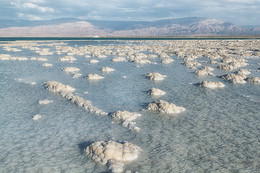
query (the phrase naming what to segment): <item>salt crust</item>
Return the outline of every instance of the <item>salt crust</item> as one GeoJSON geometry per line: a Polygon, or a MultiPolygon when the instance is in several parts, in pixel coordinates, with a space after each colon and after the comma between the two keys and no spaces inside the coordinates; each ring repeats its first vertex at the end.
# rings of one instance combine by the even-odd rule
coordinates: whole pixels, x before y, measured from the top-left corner
{"type": "Polygon", "coordinates": [[[85,150],[87,155],[92,158],[96,162],[107,166],[111,171],[116,173],[120,173],[124,171],[124,165],[125,163],[133,161],[137,159],[139,154],[140,154],[141,148],[135,145],[128,142],[124,142],[106,141],[99,141],[94,143],[93,143],[86,148],[85,150]]]}
{"type": "Polygon", "coordinates": [[[108,67],[102,67],[101,70],[103,72],[108,72],[106,73],[111,72],[115,71],[115,69],[108,67]]]}
{"type": "Polygon", "coordinates": [[[103,76],[96,74],[88,74],[86,77],[86,79],[93,80],[99,80],[105,78],[103,76]]]}
{"type": "Polygon", "coordinates": [[[150,79],[152,81],[159,81],[163,80],[168,76],[164,75],[163,75],[159,73],[155,72],[156,73],[147,73],[146,77],[150,79]]]}
{"type": "Polygon", "coordinates": [[[32,119],[35,121],[42,118],[42,115],[38,114],[36,115],[34,115],[32,119]]]}
{"type": "Polygon", "coordinates": [[[246,80],[251,83],[256,84],[260,84],[260,77],[249,77],[251,78],[247,78],[246,80]]]}
{"type": "Polygon", "coordinates": [[[180,113],[186,110],[185,108],[180,106],[176,106],[175,104],[167,102],[167,101],[162,100],[158,100],[158,101],[153,102],[149,104],[148,104],[147,108],[148,110],[157,111],[160,113],[169,114],[175,114],[180,113]]]}
{"type": "Polygon", "coordinates": [[[80,69],[75,67],[64,67],[63,70],[64,72],[69,73],[73,73],[74,74],[76,72],[80,71],[80,69]]]}
{"type": "Polygon", "coordinates": [[[213,89],[222,88],[226,86],[221,82],[218,82],[206,81],[202,81],[200,84],[201,88],[202,87],[213,89]]]}
{"type": "Polygon", "coordinates": [[[162,96],[166,94],[167,93],[161,90],[156,88],[153,88],[149,90],[148,93],[152,96],[162,96]]]}
{"type": "Polygon", "coordinates": [[[141,116],[141,114],[133,112],[125,111],[119,111],[121,110],[114,112],[116,113],[111,114],[111,118],[112,117],[114,121],[120,122],[123,126],[129,128],[131,130],[140,131],[140,128],[136,126],[136,122],[134,122],[132,121],[141,116]]]}
{"type": "Polygon", "coordinates": [[[225,75],[221,76],[222,78],[231,82],[235,84],[242,84],[246,83],[245,78],[246,80],[246,76],[244,75],[230,74],[225,75]]]}
{"type": "Polygon", "coordinates": [[[200,76],[204,76],[213,75],[212,70],[213,72],[214,68],[206,66],[204,67],[203,67],[200,69],[196,71],[195,72],[196,75],[200,76]]]}
{"type": "Polygon", "coordinates": [[[48,104],[53,103],[53,100],[50,100],[47,99],[43,100],[39,100],[39,104],[44,105],[48,104]]]}

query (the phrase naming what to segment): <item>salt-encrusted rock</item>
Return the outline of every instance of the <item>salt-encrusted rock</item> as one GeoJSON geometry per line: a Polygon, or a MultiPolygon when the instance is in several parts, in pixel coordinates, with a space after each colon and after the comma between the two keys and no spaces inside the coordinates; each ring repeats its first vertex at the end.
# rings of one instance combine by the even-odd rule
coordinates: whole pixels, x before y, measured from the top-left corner
{"type": "Polygon", "coordinates": [[[115,69],[108,67],[102,67],[101,70],[103,72],[108,72],[106,73],[111,72],[115,71],[115,69]]]}
{"type": "Polygon", "coordinates": [[[135,122],[132,121],[141,116],[141,114],[133,112],[125,111],[119,111],[121,110],[114,112],[116,113],[111,114],[111,116],[115,121],[119,122],[125,127],[130,128],[128,129],[139,131],[140,129],[141,128],[137,127],[135,122]]]}
{"type": "Polygon", "coordinates": [[[152,96],[162,96],[166,94],[167,93],[161,90],[156,88],[153,88],[149,90],[148,93],[152,96]]]}
{"type": "Polygon", "coordinates": [[[52,67],[53,65],[49,63],[45,63],[41,65],[44,67],[52,67]]]}
{"type": "Polygon", "coordinates": [[[87,100],[76,95],[76,96],[72,94],[75,90],[76,89],[68,85],[65,85],[61,83],[54,81],[50,81],[45,84],[46,89],[52,92],[56,93],[70,101],[74,104],[75,104],[80,107],[81,107],[90,112],[93,113],[101,115],[107,115],[109,114],[103,111],[104,110],[99,109],[96,107],[92,105],[91,101],[87,100]]]}
{"type": "Polygon", "coordinates": [[[92,64],[100,63],[99,62],[99,61],[95,59],[91,59],[89,62],[92,64]]]}
{"type": "Polygon", "coordinates": [[[226,86],[221,82],[218,82],[206,81],[202,81],[200,84],[201,88],[202,87],[213,89],[222,88],[226,86]]]}
{"type": "Polygon", "coordinates": [[[251,78],[247,78],[246,80],[251,83],[256,84],[260,84],[260,77],[249,77],[251,78]]]}
{"type": "Polygon", "coordinates": [[[71,56],[64,56],[66,57],[59,58],[58,61],[67,61],[72,62],[76,60],[77,60],[77,59],[71,56]]]}
{"type": "Polygon", "coordinates": [[[103,76],[96,74],[88,74],[86,78],[86,79],[93,80],[99,80],[105,78],[103,76]]]}
{"type": "Polygon", "coordinates": [[[44,105],[48,104],[53,103],[53,100],[50,100],[47,99],[43,100],[39,100],[39,104],[44,105]]]}
{"type": "Polygon", "coordinates": [[[113,58],[112,61],[115,62],[127,62],[127,59],[124,57],[115,57],[117,58],[113,58]]]}
{"type": "Polygon", "coordinates": [[[113,172],[119,173],[124,171],[124,165],[126,162],[130,162],[136,160],[140,154],[141,148],[135,145],[128,142],[124,142],[106,141],[100,141],[93,143],[86,148],[85,150],[87,155],[93,159],[95,161],[100,164],[105,165],[113,172]]]}
{"type": "Polygon", "coordinates": [[[63,70],[64,72],[69,73],[74,73],[80,71],[80,69],[75,67],[64,67],[63,70]]]}
{"type": "Polygon", "coordinates": [[[199,76],[202,76],[213,75],[212,70],[213,72],[214,68],[205,66],[206,67],[202,67],[201,69],[195,71],[195,74],[199,76]]]}
{"type": "Polygon", "coordinates": [[[250,75],[251,73],[249,70],[245,69],[241,69],[237,71],[236,74],[239,75],[250,75]]]}
{"type": "Polygon", "coordinates": [[[148,110],[157,111],[160,113],[171,114],[175,114],[180,113],[186,110],[185,108],[180,106],[176,106],[175,104],[167,102],[167,101],[162,100],[158,100],[158,101],[153,102],[149,104],[148,104],[147,108],[148,110]]]}
{"type": "Polygon", "coordinates": [[[221,76],[222,78],[236,84],[242,84],[246,83],[245,78],[246,80],[246,76],[244,75],[230,74],[225,75],[221,76]]]}
{"type": "Polygon", "coordinates": [[[166,57],[168,58],[163,58],[161,62],[164,64],[169,64],[173,62],[174,60],[172,58],[166,57]]]}
{"type": "Polygon", "coordinates": [[[165,75],[163,75],[159,73],[155,72],[156,73],[147,73],[146,77],[150,79],[152,81],[157,81],[164,80],[164,78],[168,77],[165,75]]]}
{"type": "Polygon", "coordinates": [[[36,115],[34,115],[32,119],[36,121],[37,120],[43,117],[41,116],[43,115],[38,114],[36,115]]]}

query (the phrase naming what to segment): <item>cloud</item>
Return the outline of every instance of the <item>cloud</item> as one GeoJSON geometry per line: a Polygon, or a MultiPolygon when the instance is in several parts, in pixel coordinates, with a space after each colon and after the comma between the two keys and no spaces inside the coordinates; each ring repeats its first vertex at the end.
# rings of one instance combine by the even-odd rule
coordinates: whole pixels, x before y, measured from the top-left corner
{"type": "Polygon", "coordinates": [[[16,18],[14,17],[26,19],[29,15],[34,16],[39,16],[43,19],[47,19],[72,17],[86,19],[115,20],[149,20],[166,19],[184,17],[197,17],[214,18],[226,21],[230,21],[236,24],[256,24],[260,25],[259,17],[260,13],[260,0],[213,0],[209,1],[201,0],[163,0],[159,1],[151,0],[94,0],[75,0],[77,1],[66,0],[13,0],[11,4],[9,0],[0,0],[0,18],[16,18]],[[25,16],[19,16],[18,13],[23,13],[25,16]]]}

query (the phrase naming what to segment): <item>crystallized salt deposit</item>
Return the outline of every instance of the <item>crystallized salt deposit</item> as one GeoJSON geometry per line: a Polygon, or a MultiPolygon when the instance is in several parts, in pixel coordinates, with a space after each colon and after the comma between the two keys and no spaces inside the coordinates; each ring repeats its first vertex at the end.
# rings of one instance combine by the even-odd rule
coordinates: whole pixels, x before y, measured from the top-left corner
{"type": "Polygon", "coordinates": [[[186,110],[185,108],[180,106],[176,106],[175,104],[167,102],[163,100],[160,100],[153,102],[149,104],[148,104],[147,108],[148,110],[157,111],[160,113],[171,114],[175,114],[180,113],[186,110]]]}
{"type": "Polygon", "coordinates": [[[34,115],[32,119],[36,121],[37,120],[42,118],[42,115],[38,114],[36,115],[34,115]]]}
{"type": "Polygon", "coordinates": [[[162,96],[166,94],[167,93],[161,90],[156,88],[153,88],[149,90],[148,93],[152,96],[162,96]]]}
{"type": "Polygon", "coordinates": [[[47,58],[39,57],[34,57],[30,58],[30,60],[35,61],[48,61],[48,59],[47,58]]]}
{"type": "Polygon", "coordinates": [[[185,61],[184,64],[186,67],[194,69],[202,65],[198,62],[196,61],[185,61]]]}
{"type": "Polygon", "coordinates": [[[65,67],[64,66],[63,71],[69,73],[74,73],[80,71],[80,69],[75,67],[65,67]]]}
{"type": "Polygon", "coordinates": [[[246,76],[244,75],[230,74],[225,75],[221,76],[222,78],[236,84],[242,84],[246,83],[245,78],[246,80],[246,76]]]}
{"type": "Polygon", "coordinates": [[[164,64],[169,64],[173,62],[174,60],[171,58],[166,57],[168,58],[163,58],[161,62],[164,64]]]}
{"type": "Polygon", "coordinates": [[[45,86],[46,89],[52,92],[57,93],[61,96],[72,102],[72,103],[77,105],[77,106],[81,107],[90,112],[101,115],[107,115],[109,114],[103,111],[104,110],[99,109],[96,107],[92,105],[91,101],[87,100],[84,99],[84,98],[77,96],[76,96],[72,94],[75,90],[76,89],[68,85],[65,85],[61,83],[54,81],[50,81],[46,83],[45,86]]]}
{"type": "Polygon", "coordinates": [[[88,74],[86,77],[86,79],[93,80],[99,80],[105,78],[103,76],[96,74],[88,74]]]}
{"type": "Polygon", "coordinates": [[[245,69],[241,69],[237,71],[236,74],[239,75],[250,75],[251,73],[249,70],[245,69]]]}
{"type": "Polygon", "coordinates": [[[141,148],[135,145],[128,142],[122,142],[108,141],[99,141],[94,143],[93,143],[86,148],[85,150],[87,155],[90,157],[99,164],[106,165],[112,172],[119,173],[124,171],[124,165],[126,162],[130,162],[135,160],[137,159],[139,154],[140,154],[141,148]]]}
{"type": "Polygon", "coordinates": [[[165,75],[163,75],[159,73],[155,72],[156,73],[147,73],[146,77],[150,79],[152,81],[157,81],[164,80],[164,78],[168,77],[165,75]]]}
{"type": "Polygon", "coordinates": [[[246,80],[251,83],[256,84],[260,84],[260,77],[249,77],[251,78],[247,78],[246,80]]]}
{"type": "Polygon", "coordinates": [[[111,72],[115,71],[115,69],[108,67],[102,67],[101,70],[103,72],[108,72],[106,73],[111,72]]]}
{"type": "Polygon", "coordinates": [[[91,59],[89,62],[92,64],[95,64],[99,62],[99,61],[95,59],[91,59]]]}
{"type": "Polygon", "coordinates": [[[53,100],[50,100],[47,99],[43,100],[39,100],[39,104],[44,105],[48,104],[53,103],[53,100]]]}
{"type": "Polygon", "coordinates": [[[58,61],[67,61],[72,62],[76,60],[77,60],[77,59],[71,56],[64,56],[66,57],[59,58],[58,61]]]}
{"type": "Polygon", "coordinates": [[[213,89],[222,88],[226,86],[221,82],[218,82],[206,81],[202,81],[200,84],[201,88],[202,87],[213,89]]]}
{"type": "Polygon", "coordinates": [[[112,61],[115,62],[127,62],[127,59],[124,57],[115,57],[117,58],[113,58],[112,61]]]}
{"type": "Polygon", "coordinates": [[[141,128],[137,127],[135,122],[132,121],[141,116],[141,114],[133,112],[125,111],[119,111],[121,110],[114,112],[116,113],[111,114],[111,116],[114,120],[119,122],[125,127],[130,128],[128,129],[139,131],[140,129],[141,128]]]}
{"type": "Polygon", "coordinates": [[[205,66],[206,67],[203,67],[200,69],[196,71],[195,72],[196,75],[201,76],[213,75],[212,70],[213,72],[214,68],[205,66]]]}
{"type": "Polygon", "coordinates": [[[41,65],[44,67],[52,67],[53,65],[49,63],[45,63],[41,65]]]}

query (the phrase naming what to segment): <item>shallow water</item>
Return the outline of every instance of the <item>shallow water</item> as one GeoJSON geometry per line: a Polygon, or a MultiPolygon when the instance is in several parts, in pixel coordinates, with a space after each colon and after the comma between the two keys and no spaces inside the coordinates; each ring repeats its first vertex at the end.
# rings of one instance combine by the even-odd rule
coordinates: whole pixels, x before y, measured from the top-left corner
{"type": "MultiPolygon", "coordinates": [[[[74,63],[64,62],[59,62],[57,58],[64,57],[66,53],[41,56],[29,50],[17,46],[22,52],[6,52],[0,44],[0,53],[14,56],[39,57],[46,57],[53,66],[48,68],[40,66],[46,62],[30,61],[0,61],[0,132],[1,136],[0,143],[0,172],[107,172],[107,168],[94,162],[84,154],[84,148],[93,142],[104,140],[128,141],[142,148],[138,160],[125,165],[125,169],[140,172],[259,172],[260,166],[260,86],[248,83],[241,85],[235,85],[214,76],[198,77],[193,74],[194,70],[187,68],[181,64],[183,60],[172,55],[174,62],[166,65],[160,63],[159,59],[151,60],[158,63],[140,65],[130,62],[112,62],[111,59],[116,56],[111,55],[104,59],[90,58],[74,55],[78,59],[74,63]],[[90,101],[99,108],[110,113],[120,110],[126,110],[141,113],[141,117],[136,120],[137,126],[141,128],[140,132],[131,131],[112,121],[110,117],[96,115],[82,109],[56,94],[49,92],[44,87],[44,83],[53,80],[75,87],[78,95],[90,101]],[[160,98],[186,108],[185,112],[173,116],[160,114],[144,110],[148,103],[158,99],[150,97],[146,92],[153,87],[158,88],[168,93],[160,98]],[[199,87],[193,84],[203,80],[222,81],[226,86],[222,89],[212,90],[199,87]],[[150,72],[158,72],[168,76],[164,81],[156,82],[151,81],[144,76],[150,72]],[[80,68],[81,78],[72,79],[73,75],[62,72],[62,68],[70,66],[80,68]],[[90,73],[95,73],[103,75],[104,79],[97,81],[89,81],[83,77],[90,73]],[[112,67],[116,71],[109,73],[103,73],[99,70],[103,67],[112,67]],[[41,105],[37,101],[45,99],[54,100],[53,104],[41,105]],[[38,113],[44,117],[36,121],[31,118],[38,113]],[[97,59],[101,62],[95,64],[90,64],[89,59],[97,59]],[[84,94],[87,90],[88,94],[84,94]]],[[[103,46],[108,45],[129,46],[137,44],[155,44],[151,42],[137,41],[131,42],[122,41],[64,41],[68,46],[77,47],[89,45],[103,46]]],[[[260,62],[259,59],[250,59],[248,68],[252,69],[252,76],[260,76],[260,72],[255,70],[259,66],[255,65],[260,62]]],[[[53,52],[56,48],[39,43],[37,47],[48,48],[53,52]]],[[[215,67],[214,73],[218,75],[225,74],[215,67]]],[[[52,41],[46,43],[59,43],[59,41],[52,41]]],[[[216,67],[216,65],[206,65],[216,67]]]]}

